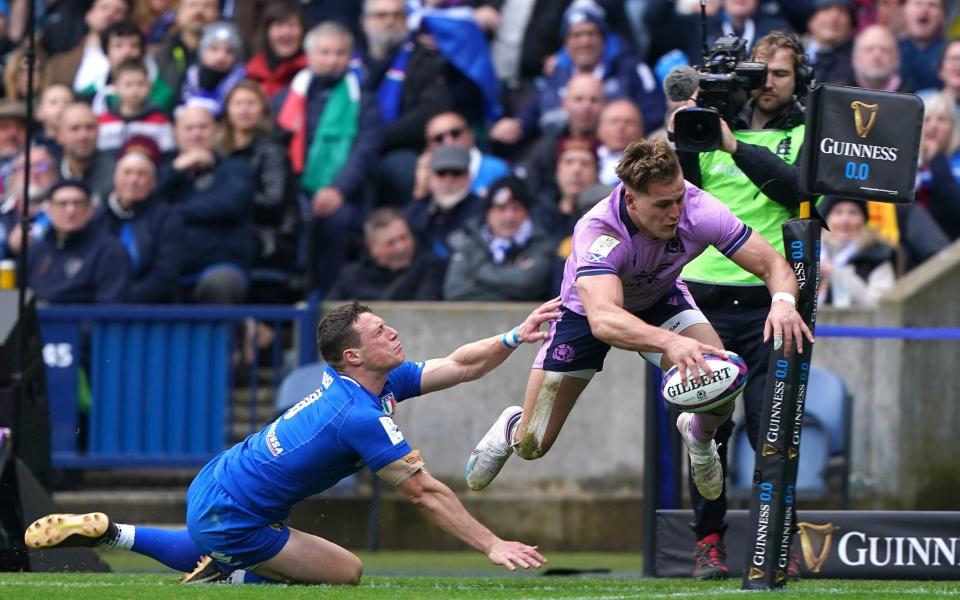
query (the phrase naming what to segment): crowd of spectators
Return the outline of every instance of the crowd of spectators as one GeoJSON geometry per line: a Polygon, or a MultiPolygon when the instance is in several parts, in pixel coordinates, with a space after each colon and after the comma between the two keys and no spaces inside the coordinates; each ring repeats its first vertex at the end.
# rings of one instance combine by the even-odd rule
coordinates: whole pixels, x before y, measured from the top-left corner
{"type": "MultiPolygon", "coordinates": [[[[555,294],[557,266],[568,253],[573,224],[616,184],[615,166],[628,142],[661,131],[675,104],[664,93],[664,78],[676,66],[700,63],[699,2],[687,0],[249,0],[49,0],[39,3],[32,95],[28,89],[26,0],[0,1],[0,50],[5,58],[0,105],[0,258],[16,255],[24,246],[18,223],[25,202],[30,216],[29,281],[41,299],[53,302],[292,302],[314,292],[330,298],[446,300],[537,300],[555,294]],[[30,174],[24,173],[29,98],[33,100],[30,174]]],[[[749,45],[773,29],[799,33],[818,82],[918,93],[926,102],[916,203],[906,207],[828,199],[820,213],[839,224],[825,238],[823,300],[869,305],[902,274],[960,236],[960,42],[960,3],[940,0],[708,0],[708,45],[721,35],[739,35],[749,45]],[[845,273],[841,292],[829,280],[845,273]]]]}

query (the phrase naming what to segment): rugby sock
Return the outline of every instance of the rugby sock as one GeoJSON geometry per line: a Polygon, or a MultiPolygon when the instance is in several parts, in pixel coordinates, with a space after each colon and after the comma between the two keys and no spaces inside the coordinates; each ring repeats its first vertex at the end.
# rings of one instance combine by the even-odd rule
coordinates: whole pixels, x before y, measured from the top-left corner
{"type": "Polygon", "coordinates": [[[520,411],[509,419],[506,426],[507,438],[507,442],[508,446],[513,446],[515,443],[515,434],[523,413],[520,411]]]}
{"type": "Polygon", "coordinates": [[[690,421],[689,431],[696,441],[704,443],[708,442],[714,437],[716,430],[721,424],[727,420],[729,415],[719,416],[706,413],[695,413],[690,421]]]}
{"type": "Polygon", "coordinates": [[[175,570],[182,572],[191,572],[204,553],[195,546],[186,529],[176,530],[169,530],[146,527],[135,527],[135,536],[131,532],[132,544],[130,549],[135,552],[150,557],[175,570]]]}
{"type": "Polygon", "coordinates": [[[233,572],[228,580],[229,583],[234,584],[277,584],[281,582],[263,577],[255,573],[240,569],[233,572]]]}
{"type": "Polygon", "coordinates": [[[121,524],[116,524],[117,530],[116,536],[112,539],[101,543],[99,547],[105,549],[131,550],[133,546],[135,538],[136,526],[121,524]]]}

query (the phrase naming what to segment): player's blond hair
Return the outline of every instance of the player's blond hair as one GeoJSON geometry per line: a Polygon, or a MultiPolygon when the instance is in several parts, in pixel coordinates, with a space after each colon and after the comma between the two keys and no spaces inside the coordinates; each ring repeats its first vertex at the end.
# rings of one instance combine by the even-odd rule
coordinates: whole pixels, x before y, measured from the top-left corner
{"type": "Polygon", "coordinates": [[[651,139],[644,139],[632,142],[625,150],[616,168],[616,174],[629,189],[640,193],[646,193],[651,183],[673,183],[681,172],[681,168],[676,154],[662,135],[651,139]]]}

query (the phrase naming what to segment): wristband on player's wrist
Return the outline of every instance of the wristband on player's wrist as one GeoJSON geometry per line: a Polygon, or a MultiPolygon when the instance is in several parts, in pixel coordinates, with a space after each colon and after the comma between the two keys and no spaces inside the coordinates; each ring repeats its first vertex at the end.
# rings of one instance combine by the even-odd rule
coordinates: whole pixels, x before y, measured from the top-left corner
{"type": "Polygon", "coordinates": [[[519,338],[519,327],[516,327],[511,330],[501,335],[501,344],[507,348],[513,350],[520,346],[521,342],[519,338]]]}
{"type": "Polygon", "coordinates": [[[788,302],[792,306],[796,307],[796,301],[795,297],[791,294],[787,292],[778,292],[772,295],[771,305],[772,304],[778,301],[788,302]]]}

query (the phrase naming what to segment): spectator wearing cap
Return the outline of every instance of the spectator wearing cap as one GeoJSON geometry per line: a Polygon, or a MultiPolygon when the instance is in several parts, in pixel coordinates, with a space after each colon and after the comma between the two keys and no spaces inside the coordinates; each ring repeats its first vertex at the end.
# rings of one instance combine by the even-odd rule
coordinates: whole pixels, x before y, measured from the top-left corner
{"type": "Polygon", "coordinates": [[[432,151],[429,164],[431,172],[428,183],[429,195],[413,199],[406,208],[405,216],[412,230],[428,249],[446,262],[465,238],[468,223],[482,214],[484,209],[481,199],[470,192],[469,166],[470,162],[469,151],[461,146],[446,144],[432,151]]]}
{"type": "Polygon", "coordinates": [[[245,299],[249,282],[249,270],[254,257],[253,199],[255,186],[249,165],[236,158],[223,158],[215,153],[215,123],[212,114],[203,106],[184,106],[178,110],[175,120],[175,136],[179,153],[172,161],[161,168],[157,194],[168,202],[183,220],[182,245],[190,250],[184,255],[181,280],[182,298],[200,303],[228,304],[241,302],[245,299]]]}
{"type": "Polygon", "coordinates": [[[543,189],[536,194],[536,202],[532,209],[533,218],[556,242],[572,234],[575,225],[580,216],[577,206],[578,199],[584,190],[598,182],[598,164],[597,145],[593,141],[574,138],[565,138],[558,144],[555,162],[557,188],[553,190],[543,189]]]}
{"type": "Polygon", "coordinates": [[[85,35],[71,50],[53,55],[48,60],[45,68],[44,85],[59,84],[69,85],[75,93],[80,93],[92,86],[98,88],[106,82],[110,67],[103,45],[101,34],[112,24],[126,18],[129,12],[129,3],[124,0],[94,0],[84,15],[83,22],[86,29],[85,35]]]}
{"type": "Polygon", "coordinates": [[[636,104],[625,98],[611,100],[605,105],[599,116],[597,131],[597,136],[599,143],[597,154],[599,162],[599,179],[601,183],[612,185],[619,182],[615,170],[626,147],[633,141],[640,139],[644,134],[642,117],[636,104]]]}
{"type": "Polygon", "coordinates": [[[544,133],[549,134],[561,131],[568,121],[563,91],[569,80],[576,74],[591,74],[602,80],[604,96],[608,99],[623,97],[633,100],[638,106],[648,127],[657,128],[664,120],[664,102],[663,91],[657,78],[649,67],[629,52],[623,40],[609,32],[603,9],[591,0],[575,0],[564,13],[560,34],[564,44],[552,73],[544,80],[536,97],[523,108],[517,119],[500,119],[491,130],[491,138],[509,144],[544,133]]]}
{"type": "Polygon", "coordinates": [[[259,83],[266,94],[271,98],[291,83],[295,74],[306,67],[306,58],[303,48],[303,40],[306,29],[305,19],[298,3],[291,1],[275,1],[269,3],[261,15],[262,23],[259,30],[259,49],[246,64],[247,77],[259,83]]]}
{"type": "Polygon", "coordinates": [[[853,18],[848,0],[815,0],[814,9],[807,22],[808,33],[804,44],[810,64],[814,67],[814,77],[818,83],[842,84],[852,79],[853,18]]]}
{"type": "Polygon", "coordinates": [[[820,302],[840,307],[857,306],[872,308],[876,306],[880,297],[894,286],[896,274],[896,258],[894,248],[880,239],[877,233],[867,227],[868,213],[865,201],[827,196],[817,208],[825,219],[829,231],[823,231],[820,262],[820,302]]]}
{"type": "Polygon", "coordinates": [[[286,147],[277,138],[266,94],[257,83],[251,80],[242,80],[227,95],[217,150],[224,156],[243,161],[254,174],[254,225],[257,232],[251,297],[252,301],[283,301],[278,295],[284,295],[292,290],[296,278],[302,280],[303,260],[299,247],[299,234],[301,227],[301,217],[297,202],[296,182],[291,170],[286,147]]]}
{"type": "Polygon", "coordinates": [[[169,89],[177,91],[181,90],[185,73],[188,67],[197,62],[197,51],[204,27],[220,18],[220,0],[181,0],[176,10],[175,25],[172,31],[162,43],[157,47],[152,56],[158,70],[158,75],[169,89]]]}
{"type": "Polygon", "coordinates": [[[4,165],[16,155],[26,144],[26,109],[23,103],[10,100],[0,100],[0,165],[4,165]]]}
{"type": "Polygon", "coordinates": [[[565,89],[564,106],[569,118],[566,127],[556,134],[545,136],[532,147],[526,161],[518,171],[526,179],[529,189],[538,194],[543,193],[556,196],[558,192],[556,178],[556,169],[559,144],[565,139],[572,138],[595,143],[600,113],[604,104],[603,88],[601,82],[590,74],[578,74],[571,78],[565,89]]]}
{"type": "Polygon", "coordinates": [[[118,303],[126,301],[130,280],[130,266],[124,249],[117,240],[92,222],[95,212],[89,188],[81,180],[66,179],[58,182],[51,188],[46,210],[52,225],[41,240],[31,245],[28,257],[28,283],[39,300],[51,303],[118,303]]]}
{"type": "Polygon", "coordinates": [[[546,298],[549,290],[555,243],[547,234],[535,226],[530,216],[530,197],[523,181],[514,176],[507,176],[491,184],[485,199],[485,214],[481,221],[472,224],[467,238],[451,258],[444,283],[444,298],[448,300],[479,301],[526,301],[546,298]]]}
{"type": "MultiPolygon", "coordinates": [[[[21,227],[24,197],[25,153],[21,152],[9,164],[3,180],[5,192],[0,207],[0,259],[19,254],[22,247],[22,232],[21,227]]],[[[44,209],[44,204],[51,188],[59,179],[57,162],[47,147],[37,144],[31,148],[31,168],[27,187],[30,238],[41,239],[50,227],[50,220],[44,209]]]]}
{"type": "Polygon", "coordinates": [[[396,301],[408,300],[415,301],[441,300],[442,296],[443,279],[447,264],[433,253],[419,246],[401,212],[395,208],[385,207],[374,210],[364,223],[365,253],[360,259],[345,266],[327,298],[396,301]]]}
{"type": "Polygon", "coordinates": [[[427,184],[430,175],[429,162],[432,150],[444,144],[460,145],[470,151],[470,166],[471,192],[479,196],[485,195],[487,187],[494,181],[509,174],[510,169],[506,162],[499,158],[482,152],[476,145],[475,136],[465,118],[455,111],[446,111],[436,115],[427,122],[425,133],[427,144],[425,150],[418,159],[413,196],[424,196],[427,192],[427,184]]]}
{"type": "Polygon", "coordinates": [[[149,137],[155,142],[162,153],[168,153],[174,150],[173,127],[168,116],[149,102],[150,81],[147,68],[140,59],[132,59],[122,63],[113,69],[113,81],[116,92],[115,102],[108,101],[106,110],[97,116],[98,130],[97,147],[99,151],[112,154],[116,154],[129,138],[139,135],[149,137]]]}
{"type": "Polygon", "coordinates": [[[155,195],[160,156],[159,148],[153,138],[138,135],[129,138],[119,153],[114,176],[114,190],[97,212],[95,222],[121,243],[129,260],[131,281],[127,300],[132,303],[159,303],[172,302],[175,298],[184,248],[181,238],[183,224],[180,215],[155,195]]]}
{"type": "Polygon", "coordinates": [[[323,22],[309,31],[305,39],[308,68],[299,72],[289,87],[274,98],[274,104],[279,107],[277,123],[292,135],[289,147],[289,156],[294,173],[300,175],[301,202],[307,213],[312,213],[311,234],[314,243],[308,250],[309,270],[313,280],[313,288],[325,293],[332,286],[343,263],[352,240],[358,236],[367,209],[368,195],[373,189],[366,186],[376,171],[381,138],[381,125],[375,98],[369,92],[362,90],[357,76],[348,66],[353,47],[353,36],[347,28],[334,22],[323,22]]]}
{"type": "Polygon", "coordinates": [[[184,104],[196,104],[204,106],[216,117],[220,116],[226,96],[233,87],[246,76],[243,60],[243,45],[236,27],[231,21],[217,21],[204,26],[198,48],[198,63],[188,67],[185,73],[180,100],[184,104]]]}
{"type": "Polygon", "coordinates": [[[98,130],[97,120],[88,104],[81,102],[74,102],[63,109],[60,126],[57,131],[57,141],[64,151],[60,163],[60,176],[65,179],[77,179],[83,181],[91,191],[94,204],[99,205],[112,189],[114,164],[113,156],[97,150],[98,130]]]}

